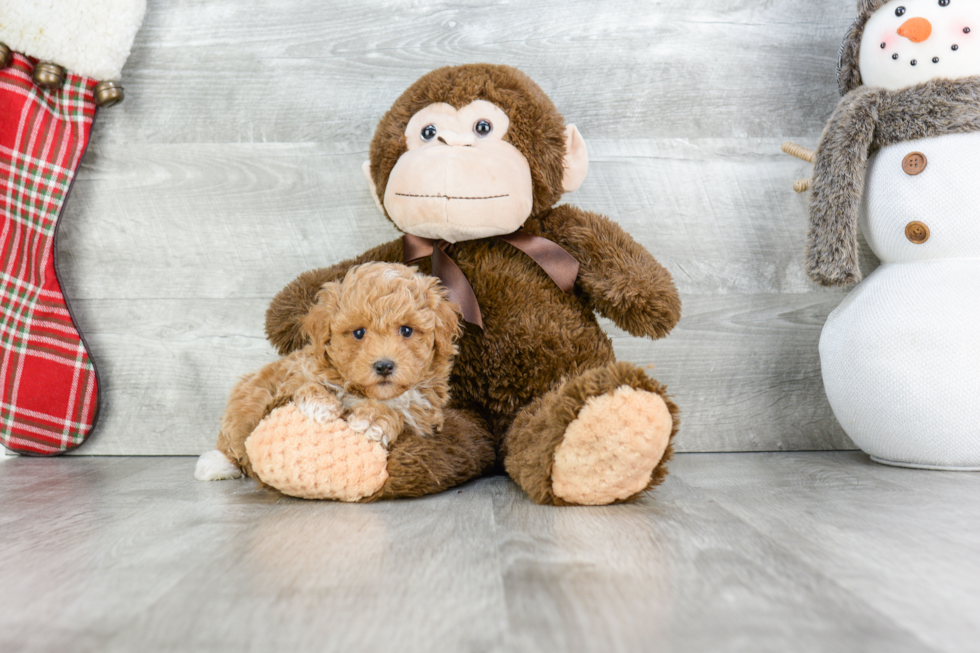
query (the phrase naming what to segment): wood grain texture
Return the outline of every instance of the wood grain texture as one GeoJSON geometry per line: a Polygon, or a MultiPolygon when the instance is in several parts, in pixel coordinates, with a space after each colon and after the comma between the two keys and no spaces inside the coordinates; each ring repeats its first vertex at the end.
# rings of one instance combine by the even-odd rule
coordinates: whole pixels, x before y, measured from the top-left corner
{"type": "Polygon", "coordinates": [[[817,4],[800,0],[761,3],[748,0],[660,1],[626,0],[597,4],[589,0],[539,0],[517,3],[495,0],[434,1],[348,0],[320,3],[303,0],[256,0],[245,5],[233,0],[152,2],[123,74],[132,93],[98,135],[122,142],[363,142],[394,97],[425,72],[443,65],[488,61],[521,67],[542,86],[568,118],[592,138],[769,136],[774,133],[818,135],[836,100],[836,51],[854,15],[855,2],[846,0],[817,4]]]}
{"type": "Polygon", "coordinates": [[[196,299],[192,300],[88,300],[75,302],[74,310],[98,365],[103,395],[97,432],[79,455],[119,454],[171,455],[200,453],[214,447],[220,419],[230,390],[238,378],[277,358],[262,334],[261,318],[267,299],[196,299]]]}
{"type": "Polygon", "coordinates": [[[856,453],[680,454],[665,484],[633,505],[560,508],[533,505],[510,480],[497,476],[423,499],[357,505],[302,501],[257,488],[251,481],[198,482],[192,478],[194,458],[106,457],[7,460],[0,464],[0,546],[7,553],[0,574],[0,651],[65,651],[374,651],[601,652],[678,651],[822,651],[972,652],[980,633],[978,594],[980,530],[974,518],[980,497],[975,474],[885,468],[856,453]]]}
{"type": "MultiPolygon", "coordinates": [[[[728,512],[807,561],[815,572],[830,579],[853,598],[875,606],[876,613],[922,644],[938,652],[975,649],[980,633],[980,595],[976,591],[980,568],[975,552],[980,549],[980,532],[972,528],[980,498],[976,474],[948,472],[935,474],[877,465],[862,454],[736,456],[721,466],[686,466],[684,482],[711,491],[726,488],[712,499],[728,512]],[[782,478],[777,496],[773,491],[772,477],[782,478]],[[961,629],[968,614],[969,629],[961,629]]],[[[854,647],[866,650],[878,647],[854,647]]]]}
{"type": "MultiPolygon", "coordinates": [[[[400,234],[376,209],[359,166],[367,157],[367,135],[360,151],[316,143],[91,145],[66,210],[59,252],[66,290],[73,299],[105,298],[270,297],[302,271],[355,255],[400,234]]],[[[591,170],[582,188],[563,197],[563,201],[614,218],[670,269],[682,294],[833,293],[807,281],[802,264],[806,230],[806,199],[792,192],[792,181],[806,173],[807,165],[778,152],[781,139],[588,140],[591,170]]],[[[864,267],[875,266],[873,254],[864,246],[864,267]]]]}
{"type": "MultiPolygon", "coordinates": [[[[650,373],[664,383],[682,409],[682,430],[675,441],[679,451],[789,450],[852,447],[834,419],[824,394],[813,390],[820,385],[817,343],[823,318],[838,300],[834,294],[693,295],[685,297],[686,315],[670,337],[653,343],[635,339],[604,319],[619,359],[655,366],[650,373]]],[[[232,386],[239,377],[276,358],[262,334],[262,317],[267,298],[233,299],[76,300],[74,310],[98,364],[104,392],[98,434],[79,451],[79,455],[129,454],[166,455],[197,454],[214,446],[219,419],[232,386]]]]}
{"type": "MultiPolygon", "coordinates": [[[[705,494],[685,483],[686,473],[693,467],[706,476],[740,454],[730,454],[704,463],[703,456],[680,457],[670,480],[650,498],[636,504],[575,511],[555,511],[530,504],[511,483],[495,485],[495,504],[508,611],[516,651],[728,651],[929,650],[909,631],[876,613],[874,602],[866,602],[840,587],[833,575],[814,567],[787,542],[736,517],[714,498],[726,491],[720,486],[705,494]]],[[[753,478],[772,492],[774,481],[792,482],[788,476],[772,470],[753,478]]],[[[806,501],[784,505],[785,513],[805,514],[806,501]]],[[[738,484],[737,474],[729,474],[727,488],[738,484]]],[[[966,614],[958,610],[954,618],[962,624],[966,614]]]]}
{"type": "MultiPolygon", "coordinates": [[[[359,171],[377,120],[406,86],[434,66],[477,61],[508,63],[528,71],[586,137],[591,159],[589,178],[563,201],[613,217],[673,273],[685,305],[679,328],[663,342],[636,340],[609,326],[620,358],[657,366],[653,375],[669,385],[683,411],[680,450],[713,451],[852,448],[828,409],[815,348],[822,322],[844,294],[814,286],[803,273],[807,199],[792,192],[792,181],[809,175],[809,166],[778,151],[787,138],[813,148],[837,100],[834,77],[836,48],[851,19],[853,1],[757,3],[620,0],[613,2],[455,2],[263,0],[244,5],[233,0],[152,2],[124,73],[127,102],[99,113],[90,146],[63,217],[57,252],[64,285],[100,369],[104,392],[100,427],[79,454],[190,454],[210,447],[227,392],[237,377],[272,358],[260,335],[265,305],[280,288],[302,271],[336,262],[398,235],[377,211],[359,171]]],[[[878,263],[865,245],[861,261],[866,273],[878,263]]]]}

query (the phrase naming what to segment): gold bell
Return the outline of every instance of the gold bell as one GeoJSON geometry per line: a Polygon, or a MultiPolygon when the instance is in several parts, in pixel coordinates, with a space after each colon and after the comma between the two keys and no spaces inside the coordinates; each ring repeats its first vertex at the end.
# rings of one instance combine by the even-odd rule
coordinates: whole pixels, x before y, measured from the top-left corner
{"type": "Polygon", "coordinates": [[[65,69],[56,64],[48,62],[41,62],[36,65],[33,77],[36,84],[41,87],[49,90],[53,90],[61,87],[65,80],[66,74],[65,69]]]}
{"type": "Polygon", "coordinates": [[[0,42],[0,69],[4,68],[9,65],[12,59],[13,54],[10,48],[4,43],[0,42]]]}
{"type": "Polygon", "coordinates": [[[94,93],[96,105],[102,108],[110,107],[123,101],[124,97],[124,89],[118,82],[112,81],[102,81],[95,86],[94,93]]]}

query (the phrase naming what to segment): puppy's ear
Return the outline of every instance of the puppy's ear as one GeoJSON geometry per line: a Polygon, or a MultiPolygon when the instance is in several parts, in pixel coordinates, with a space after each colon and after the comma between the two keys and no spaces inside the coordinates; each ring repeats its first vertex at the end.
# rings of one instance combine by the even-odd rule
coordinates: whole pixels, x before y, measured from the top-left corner
{"type": "Polygon", "coordinates": [[[304,318],[302,323],[301,330],[308,340],[316,345],[319,350],[329,342],[331,335],[331,324],[340,296],[341,284],[336,282],[328,282],[323,285],[317,295],[316,302],[304,318]]]}
{"type": "Polygon", "coordinates": [[[457,352],[455,342],[460,335],[462,330],[460,322],[461,314],[459,307],[447,298],[445,289],[440,285],[438,279],[428,278],[427,296],[429,308],[435,315],[435,360],[441,362],[448,362],[457,352]]]}

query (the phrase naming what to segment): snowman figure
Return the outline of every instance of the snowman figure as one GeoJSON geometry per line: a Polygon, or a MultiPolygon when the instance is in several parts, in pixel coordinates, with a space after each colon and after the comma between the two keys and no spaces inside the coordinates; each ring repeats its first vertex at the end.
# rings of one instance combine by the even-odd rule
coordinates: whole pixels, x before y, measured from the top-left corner
{"type": "Polygon", "coordinates": [[[980,0],[858,0],[859,16],[842,45],[838,77],[843,97],[823,133],[816,155],[810,207],[807,265],[809,275],[823,285],[857,285],[827,319],[819,343],[824,386],[833,411],[849,437],[877,462],[902,466],[980,470],[980,164],[980,4],[980,0]],[[882,264],[862,282],[858,266],[857,225],[882,264]]]}

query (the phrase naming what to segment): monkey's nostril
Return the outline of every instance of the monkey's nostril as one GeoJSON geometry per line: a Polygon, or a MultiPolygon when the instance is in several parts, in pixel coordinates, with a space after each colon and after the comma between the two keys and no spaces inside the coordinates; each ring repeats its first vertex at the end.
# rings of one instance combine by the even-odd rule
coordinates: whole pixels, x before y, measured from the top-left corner
{"type": "Polygon", "coordinates": [[[448,144],[444,137],[442,136],[437,136],[437,140],[442,143],[448,145],[448,144]]]}
{"type": "Polygon", "coordinates": [[[373,368],[377,374],[383,377],[387,377],[393,372],[395,365],[392,361],[386,359],[384,360],[380,360],[374,363],[373,368]]]}

